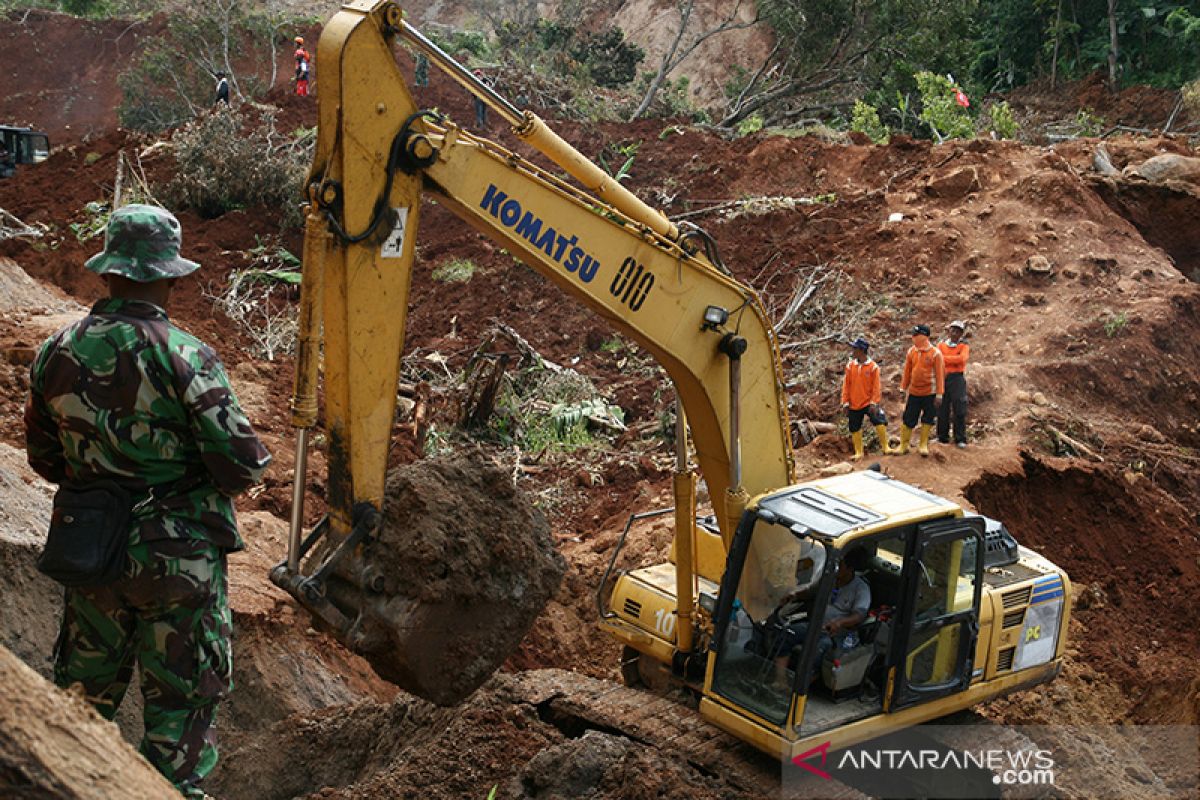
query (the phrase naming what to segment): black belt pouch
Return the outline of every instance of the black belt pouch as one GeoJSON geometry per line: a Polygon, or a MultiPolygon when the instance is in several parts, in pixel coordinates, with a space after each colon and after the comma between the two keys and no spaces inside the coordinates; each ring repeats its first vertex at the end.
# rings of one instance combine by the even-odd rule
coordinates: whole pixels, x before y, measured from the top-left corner
{"type": "Polygon", "coordinates": [[[131,498],[126,490],[113,481],[97,481],[81,486],[62,486],[55,495],[51,522],[47,541],[36,565],[41,572],[68,587],[100,586],[112,583],[122,576],[125,566],[131,511],[131,498]]]}

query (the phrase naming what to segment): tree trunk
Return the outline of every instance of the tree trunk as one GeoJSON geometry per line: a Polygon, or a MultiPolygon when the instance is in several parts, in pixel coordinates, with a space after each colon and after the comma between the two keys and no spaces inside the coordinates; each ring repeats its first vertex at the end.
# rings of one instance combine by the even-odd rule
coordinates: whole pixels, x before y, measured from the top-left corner
{"type": "Polygon", "coordinates": [[[1109,79],[1110,92],[1115,93],[1118,88],[1117,80],[1118,46],[1118,34],[1116,16],[1116,0],[1108,0],[1108,16],[1110,39],[1110,47],[1108,55],[1109,79]]]}
{"type": "Polygon", "coordinates": [[[1057,74],[1057,63],[1059,54],[1061,34],[1062,0],[1059,0],[1057,7],[1054,28],[1054,40],[1051,70],[1051,91],[1056,90],[1057,74]]]}
{"type": "Polygon", "coordinates": [[[652,80],[640,104],[630,117],[630,121],[637,120],[649,109],[668,74],[679,62],[672,63],[687,29],[696,0],[687,0],[680,8],[680,23],[679,28],[671,44],[662,57],[658,71],[652,80]]]}
{"type": "Polygon", "coordinates": [[[117,726],[102,719],[85,701],[51,685],[4,648],[0,646],[0,797],[30,797],[67,800],[106,800],[113,798],[180,799],[175,789],[128,744],[122,740],[117,726]]]}

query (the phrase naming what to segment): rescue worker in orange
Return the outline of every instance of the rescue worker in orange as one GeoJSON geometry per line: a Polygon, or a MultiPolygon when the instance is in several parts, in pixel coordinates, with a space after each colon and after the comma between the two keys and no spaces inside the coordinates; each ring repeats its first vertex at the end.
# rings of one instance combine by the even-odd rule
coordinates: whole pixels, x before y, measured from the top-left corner
{"type": "Polygon", "coordinates": [[[295,92],[297,96],[307,96],[308,94],[310,59],[309,53],[304,46],[304,41],[303,37],[297,36],[294,40],[296,45],[296,49],[294,55],[296,63],[296,70],[295,74],[296,88],[295,92]]]}
{"type": "Polygon", "coordinates": [[[909,449],[911,435],[919,420],[920,426],[918,451],[923,456],[929,456],[928,446],[930,431],[936,419],[938,397],[944,393],[945,375],[945,365],[941,351],[930,342],[930,328],[925,325],[917,325],[912,328],[912,346],[907,353],[900,389],[908,394],[902,420],[899,454],[906,454],[909,449]]]}
{"type": "Polygon", "coordinates": [[[868,357],[869,343],[860,336],[851,345],[851,356],[845,368],[841,394],[842,407],[848,417],[848,425],[854,449],[853,461],[862,460],[864,453],[862,428],[864,415],[868,417],[874,426],[882,453],[886,455],[891,453],[886,425],[886,416],[881,406],[881,383],[879,366],[868,357]]]}
{"type": "Polygon", "coordinates": [[[943,444],[948,444],[952,421],[956,446],[961,449],[966,448],[966,419],[968,406],[967,387],[965,379],[965,371],[969,357],[970,348],[964,337],[967,324],[961,320],[954,320],[947,328],[949,337],[938,343],[945,365],[945,392],[938,411],[937,430],[938,441],[943,444]]]}

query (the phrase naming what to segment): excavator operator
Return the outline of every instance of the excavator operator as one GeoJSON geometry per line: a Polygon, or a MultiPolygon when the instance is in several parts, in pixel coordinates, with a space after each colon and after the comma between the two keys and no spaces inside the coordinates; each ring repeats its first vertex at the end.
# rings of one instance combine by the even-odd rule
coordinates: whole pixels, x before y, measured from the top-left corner
{"type": "MultiPolygon", "coordinates": [[[[834,586],[823,616],[822,631],[817,643],[817,656],[814,663],[820,664],[830,650],[865,621],[871,602],[870,588],[865,579],[856,573],[864,564],[865,551],[860,548],[848,551],[839,563],[834,586]]],[[[817,582],[783,596],[779,607],[774,613],[784,625],[773,647],[775,666],[775,682],[779,688],[787,689],[787,668],[795,650],[803,645],[808,635],[809,621],[807,614],[789,613],[789,608],[794,609],[798,601],[809,601],[816,592],[817,582]]]]}

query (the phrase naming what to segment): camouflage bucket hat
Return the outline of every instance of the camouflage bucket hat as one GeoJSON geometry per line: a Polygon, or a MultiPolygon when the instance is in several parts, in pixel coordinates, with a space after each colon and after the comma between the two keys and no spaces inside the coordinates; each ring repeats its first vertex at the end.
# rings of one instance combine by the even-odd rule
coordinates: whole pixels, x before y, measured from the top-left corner
{"type": "Polygon", "coordinates": [[[112,214],[107,225],[104,251],[86,261],[86,268],[98,274],[114,274],[139,282],[147,282],[185,276],[199,268],[199,263],[179,257],[182,235],[180,223],[170,212],[156,206],[133,204],[120,208],[112,214]]]}

